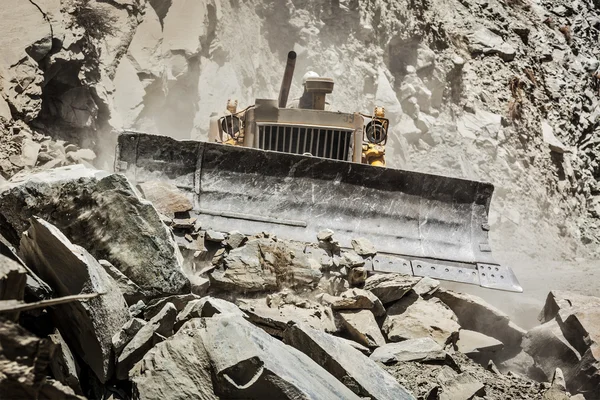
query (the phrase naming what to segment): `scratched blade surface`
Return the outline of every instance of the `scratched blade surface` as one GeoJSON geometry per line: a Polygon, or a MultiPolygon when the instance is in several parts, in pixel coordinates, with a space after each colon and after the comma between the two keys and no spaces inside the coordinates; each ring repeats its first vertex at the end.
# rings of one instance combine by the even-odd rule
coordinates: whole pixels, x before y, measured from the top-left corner
{"type": "Polygon", "coordinates": [[[379,252],[431,259],[470,263],[495,264],[488,243],[487,218],[493,186],[487,183],[346,162],[209,143],[188,141],[181,142],[165,137],[135,133],[120,136],[116,168],[138,182],[153,179],[166,179],[179,186],[194,200],[195,208],[203,227],[226,231],[235,229],[251,234],[263,231],[270,232],[283,238],[304,241],[315,241],[317,231],[327,228],[333,229],[342,246],[349,246],[351,238],[364,237],[372,241],[379,252]]]}

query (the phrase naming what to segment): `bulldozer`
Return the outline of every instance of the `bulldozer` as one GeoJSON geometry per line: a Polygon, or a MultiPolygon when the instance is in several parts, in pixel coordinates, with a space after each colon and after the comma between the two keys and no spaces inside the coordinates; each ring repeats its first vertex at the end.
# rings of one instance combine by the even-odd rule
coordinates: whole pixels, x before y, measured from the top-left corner
{"type": "Polygon", "coordinates": [[[210,119],[209,141],[177,140],[169,137],[130,131],[121,132],[118,139],[115,168],[136,183],[152,180],[165,180],[175,185],[188,195],[194,206],[192,214],[212,229],[224,231],[237,230],[246,234],[268,232],[289,240],[312,241],[318,231],[331,228],[342,247],[350,248],[352,239],[363,237],[375,244],[378,253],[366,264],[373,273],[399,273],[465,283],[499,290],[522,292],[522,288],[510,267],[501,265],[494,260],[488,238],[488,215],[494,186],[489,183],[385,167],[385,152],[389,122],[382,107],[376,107],[371,114],[327,111],[326,95],[333,92],[334,80],[308,75],[303,83],[304,93],[294,106],[288,108],[288,99],[295,67],[296,53],[289,52],[278,99],[257,99],[253,105],[238,111],[236,101],[229,101],[225,114],[210,119]]]}

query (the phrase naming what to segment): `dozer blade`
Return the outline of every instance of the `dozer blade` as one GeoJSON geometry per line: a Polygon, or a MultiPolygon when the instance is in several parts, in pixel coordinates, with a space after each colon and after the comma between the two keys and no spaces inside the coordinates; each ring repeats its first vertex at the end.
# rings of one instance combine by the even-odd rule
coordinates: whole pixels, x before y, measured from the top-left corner
{"type": "Polygon", "coordinates": [[[375,244],[378,254],[367,267],[376,272],[396,272],[479,285],[495,289],[522,292],[521,288],[510,268],[501,266],[493,260],[488,240],[487,216],[493,189],[493,184],[348,162],[211,143],[192,141],[178,141],[167,137],[137,133],[124,133],[119,137],[115,169],[137,183],[152,180],[169,181],[187,193],[195,206],[192,214],[197,215],[204,226],[223,231],[238,230],[245,233],[269,232],[289,240],[312,241],[318,231],[330,227],[343,247],[350,247],[351,238],[366,237],[375,244]]]}

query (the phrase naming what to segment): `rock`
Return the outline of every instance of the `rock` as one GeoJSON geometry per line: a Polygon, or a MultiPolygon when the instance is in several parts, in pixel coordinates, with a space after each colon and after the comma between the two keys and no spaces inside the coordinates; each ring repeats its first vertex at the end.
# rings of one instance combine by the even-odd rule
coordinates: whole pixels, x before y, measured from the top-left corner
{"type": "Polygon", "coordinates": [[[458,118],[456,126],[458,132],[462,137],[474,140],[481,137],[497,138],[498,134],[502,127],[501,122],[502,118],[501,115],[496,114],[477,108],[475,113],[465,113],[458,118]]]}
{"type": "Polygon", "coordinates": [[[385,313],[385,309],[379,299],[372,292],[361,289],[354,288],[343,292],[338,296],[332,296],[328,294],[324,294],[321,298],[322,303],[329,306],[334,310],[343,310],[366,309],[370,310],[376,317],[383,316],[385,313]]]}
{"type": "Polygon", "coordinates": [[[27,229],[31,215],[38,216],[57,226],[73,243],[81,245],[95,257],[108,260],[150,296],[181,293],[189,290],[190,284],[181,267],[182,257],[168,229],[162,223],[159,216],[150,203],[140,200],[132,187],[123,175],[113,174],[86,168],[81,165],[75,165],[35,173],[0,188],[0,213],[7,222],[0,227],[0,232],[17,247],[20,233],[27,229]]]}
{"type": "Polygon", "coordinates": [[[351,244],[354,250],[358,255],[363,256],[374,256],[377,252],[374,245],[367,239],[363,238],[359,238],[357,239],[352,239],[351,244]]]}
{"type": "Polygon", "coordinates": [[[116,357],[119,357],[125,347],[133,338],[142,327],[146,325],[146,321],[139,318],[131,318],[128,322],[124,324],[120,331],[115,334],[112,338],[112,342],[114,351],[116,357]]]}
{"type": "Polygon", "coordinates": [[[67,344],[58,330],[56,328],[53,334],[49,335],[49,339],[55,346],[54,356],[52,358],[50,365],[53,377],[57,379],[61,383],[71,388],[75,393],[82,394],[79,378],[79,368],[67,344]]]}
{"type": "Polygon", "coordinates": [[[201,299],[201,297],[197,295],[189,293],[191,294],[179,295],[175,295],[153,300],[153,301],[148,304],[144,311],[144,319],[149,320],[159,313],[167,303],[173,304],[178,312],[184,309],[190,302],[201,299]]]}
{"type": "Polygon", "coordinates": [[[216,242],[221,242],[225,240],[225,237],[223,233],[210,230],[209,229],[206,233],[205,238],[206,240],[216,242]]]}
{"type": "Polygon", "coordinates": [[[167,303],[160,312],[138,331],[132,339],[125,347],[117,360],[116,375],[118,379],[128,379],[128,373],[135,364],[143,358],[146,353],[157,343],[172,335],[174,323],[177,315],[177,308],[171,303],[167,303]]]}
{"type": "Polygon", "coordinates": [[[440,284],[438,280],[428,277],[423,277],[412,289],[413,292],[422,297],[430,296],[432,294],[439,288],[440,284]]]}
{"type": "Polygon", "coordinates": [[[352,268],[360,267],[364,265],[365,264],[365,260],[359,255],[354,251],[346,251],[342,253],[342,262],[344,266],[348,266],[352,268]]]}
{"type": "Polygon", "coordinates": [[[368,278],[365,282],[364,289],[370,291],[378,297],[384,305],[391,303],[402,298],[407,293],[419,282],[421,278],[411,276],[396,274],[377,274],[368,278]]]}
{"type": "Polygon", "coordinates": [[[549,147],[551,151],[562,154],[562,153],[569,152],[569,150],[554,134],[554,129],[546,121],[542,121],[541,126],[542,124],[542,137],[544,141],[549,147]]]}
{"type": "Polygon", "coordinates": [[[277,337],[283,337],[283,333],[290,323],[301,323],[315,329],[330,332],[336,331],[336,327],[333,314],[330,308],[322,306],[318,304],[311,304],[304,308],[289,304],[284,304],[271,308],[261,299],[252,300],[247,299],[238,301],[238,306],[244,313],[248,315],[250,321],[263,329],[270,334],[277,337]]]}
{"type": "Polygon", "coordinates": [[[302,325],[292,325],[285,331],[284,342],[294,347],[307,355],[319,365],[323,366],[326,370],[354,391],[357,395],[377,400],[385,399],[406,400],[415,398],[391,376],[372,360],[362,354],[344,341],[326,333],[318,331],[302,325]]]}
{"type": "Polygon", "coordinates": [[[386,364],[393,364],[399,362],[412,362],[416,361],[420,362],[443,361],[446,359],[447,355],[440,344],[435,341],[430,337],[424,337],[422,338],[406,340],[398,343],[388,343],[374,350],[370,357],[372,360],[386,364]]]}
{"type": "Polygon", "coordinates": [[[222,398],[300,399],[304,398],[325,399],[357,399],[359,398],[318,364],[301,352],[273,338],[241,317],[228,314],[224,314],[205,319],[205,328],[200,331],[213,368],[213,381],[215,393],[222,398]]]}
{"type": "Polygon", "coordinates": [[[227,245],[232,249],[235,249],[244,245],[247,241],[248,240],[246,236],[238,231],[232,231],[228,233],[226,243],[227,241],[227,245]]]}
{"type": "Polygon", "coordinates": [[[432,295],[443,301],[454,313],[458,317],[458,322],[462,328],[478,332],[494,338],[503,343],[505,347],[505,352],[516,352],[520,351],[521,343],[522,339],[526,332],[511,321],[507,315],[490,305],[480,298],[471,295],[458,293],[440,288],[432,295]]]}
{"type": "Polygon", "coordinates": [[[384,69],[380,68],[379,67],[377,75],[377,84],[375,96],[375,100],[376,104],[385,108],[386,112],[386,116],[392,120],[392,123],[396,122],[402,114],[402,107],[396,96],[394,89],[387,77],[384,69]]]}
{"type": "Polygon", "coordinates": [[[577,350],[565,339],[558,323],[555,319],[549,321],[528,331],[522,342],[522,347],[534,360],[536,365],[545,375],[547,381],[550,381],[554,372],[557,367],[561,368],[565,373],[568,382],[571,380],[575,371],[575,366],[579,364],[581,357],[577,350]]]}
{"type": "Polygon", "coordinates": [[[469,41],[469,50],[474,54],[478,54],[482,53],[488,55],[496,54],[505,61],[512,61],[516,54],[516,50],[509,44],[503,41],[501,37],[495,34],[487,28],[481,27],[466,35],[469,41]]]}
{"type": "Polygon", "coordinates": [[[34,167],[36,164],[41,147],[42,145],[30,139],[24,138],[21,144],[21,159],[25,166],[34,167]]]}
{"type": "Polygon", "coordinates": [[[132,281],[128,278],[120,271],[109,262],[106,260],[99,260],[100,265],[104,268],[108,275],[112,277],[116,282],[128,305],[132,305],[137,303],[138,301],[142,301],[146,299],[146,294],[132,281]]]}
{"type": "Polygon", "coordinates": [[[321,231],[317,233],[317,239],[320,241],[329,241],[333,239],[334,232],[330,229],[326,229],[321,231]]]}
{"type": "Polygon", "coordinates": [[[349,337],[359,343],[369,348],[373,348],[385,345],[386,343],[372,312],[368,310],[362,310],[348,311],[338,311],[338,315],[341,322],[341,328],[347,332],[349,337]]]}
{"type": "Polygon", "coordinates": [[[277,289],[277,278],[274,272],[263,268],[260,258],[261,254],[258,240],[250,240],[245,246],[231,250],[224,260],[226,269],[216,269],[208,274],[211,282],[211,287],[220,290],[242,292],[249,292],[272,291],[277,289]]]}
{"type": "Polygon", "coordinates": [[[383,324],[382,329],[386,335],[388,340],[393,342],[430,336],[438,343],[443,346],[450,343],[455,343],[458,336],[459,325],[455,314],[441,302],[435,299],[427,301],[415,295],[404,297],[387,309],[387,316],[383,324]]]}
{"type": "Polygon", "coordinates": [[[551,383],[553,388],[555,388],[563,392],[567,392],[565,378],[561,369],[560,368],[556,368],[551,383]]]}
{"type": "Polygon", "coordinates": [[[472,397],[484,389],[484,384],[467,372],[464,372],[453,378],[441,382],[443,390],[439,397],[440,400],[468,400],[474,398],[472,397]]]}
{"type": "Polygon", "coordinates": [[[243,317],[247,317],[245,313],[238,308],[235,304],[224,300],[212,297],[206,297],[188,302],[185,307],[177,316],[175,326],[175,330],[177,330],[187,321],[194,318],[206,318],[211,317],[216,314],[222,314],[229,313],[242,316],[243,317]]]}
{"type": "Polygon", "coordinates": [[[87,293],[103,293],[102,295],[88,300],[80,300],[53,307],[52,319],[74,351],[92,370],[101,382],[106,382],[112,375],[113,366],[112,337],[129,318],[129,314],[126,303],[116,284],[99,263],[83,248],[73,244],[54,226],[38,218],[32,218],[29,229],[23,236],[21,242],[21,252],[26,263],[34,268],[36,273],[51,285],[59,296],[64,296],[87,293]]]}
{"type": "Polygon", "coordinates": [[[459,337],[456,344],[458,351],[468,356],[483,365],[486,365],[493,357],[496,353],[502,350],[504,346],[502,342],[481,333],[465,329],[461,329],[459,332],[459,337]]]}
{"type": "MultiPolygon", "coordinates": [[[[213,400],[220,399],[214,392],[211,375],[212,370],[208,354],[204,346],[200,331],[196,329],[186,329],[158,344],[145,355],[141,362],[134,367],[131,374],[131,379],[133,386],[134,398],[142,400],[161,399],[188,400],[186,399],[213,400]]],[[[198,319],[198,326],[204,325],[198,319]]]]}
{"type": "MultiPolygon", "coordinates": [[[[0,253],[0,300],[23,300],[27,281],[27,270],[18,262],[0,253]]],[[[18,313],[8,313],[3,315],[8,319],[15,320],[18,318],[18,313]]]]}
{"type": "Polygon", "coordinates": [[[356,267],[349,270],[348,275],[348,281],[351,286],[362,286],[366,280],[367,278],[367,269],[364,267],[356,267]]]}

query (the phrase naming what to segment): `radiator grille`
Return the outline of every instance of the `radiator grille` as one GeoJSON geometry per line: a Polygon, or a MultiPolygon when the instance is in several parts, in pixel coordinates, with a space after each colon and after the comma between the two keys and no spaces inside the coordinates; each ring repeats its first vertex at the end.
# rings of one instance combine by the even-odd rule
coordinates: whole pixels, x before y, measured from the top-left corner
{"type": "Polygon", "coordinates": [[[288,153],[301,154],[309,153],[314,156],[332,159],[351,161],[351,152],[353,141],[352,137],[354,131],[350,129],[329,129],[321,127],[280,125],[272,124],[258,124],[258,131],[256,147],[265,150],[269,150],[288,153]]]}

